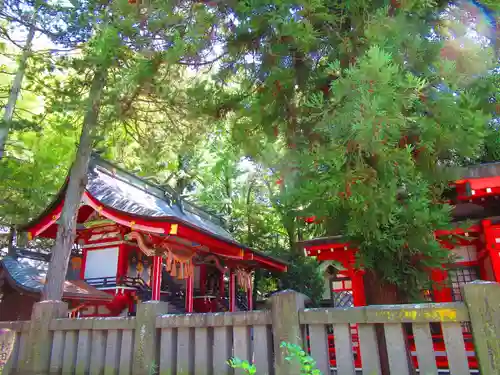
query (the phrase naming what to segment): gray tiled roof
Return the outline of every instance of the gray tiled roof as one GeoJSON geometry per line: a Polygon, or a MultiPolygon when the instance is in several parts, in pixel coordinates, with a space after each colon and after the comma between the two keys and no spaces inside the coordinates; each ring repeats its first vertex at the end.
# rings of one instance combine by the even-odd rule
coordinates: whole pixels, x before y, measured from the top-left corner
{"type": "MultiPolygon", "coordinates": [[[[44,286],[48,266],[47,262],[25,258],[13,258],[8,256],[0,259],[0,268],[6,269],[9,282],[15,284],[15,286],[29,293],[40,294],[44,286]]],[[[63,288],[63,298],[70,298],[109,301],[113,299],[112,295],[99,290],[89,285],[82,280],[65,280],[63,288]]]]}
{"type": "Polygon", "coordinates": [[[86,188],[89,193],[103,204],[126,213],[154,218],[165,218],[176,219],[227,240],[234,242],[233,236],[222,226],[222,220],[196,207],[190,203],[176,198],[174,192],[154,185],[116,167],[94,155],[89,168],[88,180],[86,188]]]}
{"type": "Polygon", "coordinates": [[[48,263],[41,261],[36,261],[29,259],[22,258],[16,259],[9,257],[5,257],[0,260],[0,265],[2,265],[16,284],[20,287],[27,290],[28,292],[39,293],[43,287],[43,281],[46,275],[48,263]]]}

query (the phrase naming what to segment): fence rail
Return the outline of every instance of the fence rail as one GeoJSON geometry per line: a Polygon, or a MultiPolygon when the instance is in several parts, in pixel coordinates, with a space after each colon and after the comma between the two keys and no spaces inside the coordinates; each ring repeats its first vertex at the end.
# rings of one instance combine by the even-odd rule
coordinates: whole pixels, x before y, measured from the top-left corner
{"type": "Polygon", "coordinates": [[[500,370],[500,284],[473,284],[466,286],[466,303],[378,306],[342,309],[305,309],[303,296],[291,291],[274,294],[270,310],[246,312],[175,315],[165,314],[164,303],[145,303],[139,306],[136,317],[70,319],[55,317],[64,314],[56,308],[50,308],[50,303],[39,303],[34,309],[31,322],[0,322],[0,328],[10,330],[15,337],[15,344],[2,374],[87,374],[120,375],[124,374],[145,375],[157,374],[166,375],[228,375],[235,372],[225,363],[232,356],[255,363],[258,374],[299,375],[297,368],[289,365],[279,344],[284,341],[300,345],[311,354],[324,375],[335,373],[339,375],[378,375],[383,373],[385,360],[391,375],[412,375],[416,362],[421,375],[437,374],[436,352],[433,348],[432,326],[440,325],[451,375],[465,375],[470,373],[468,354],[465,348],[462,323],[471,322],[475,342],[480,338],[476,351],[482,375],[499,375],[500,370]],[[410,333],[414,344],[414,350],[407,347],[410,333]],[[381,332],[387,347],[379,347],[381,332]],[[356,368],[355,356],[359,356],[361,368],[356,368]],[[411,360],[413,350],[416,361],[411,360]]]}
{"type": "Polygon", "coordinates": [[[306,343],[319,368],[324,374],[330,371],[332,361],[329,346],[335,346],[335,363],[339,374],[348,375],[355,374],[353,355],[352,324],[356,324],[363,374],[377,375],[381,373],[376,332],[376,324],[382,325],[385,338],[389,366],[391,373],[402,375],[410,375],[410,370],[407,331],[403,325],[410,324],[414,335],[419,368],[422,374],[438,374],[430,327],[430,323],[441,323],[448,357],[449,366],[452,374],[469,374],[469,366],[466,354],[461,322],[469,322],[468,308],[463,304],[444,304],[403,305],[341,309],[316,309],[299,311],[299,321],[304,327],[308,339],[306,343]],[[334,337],[332,345],[328,342],[329,336],[334,337]]]}

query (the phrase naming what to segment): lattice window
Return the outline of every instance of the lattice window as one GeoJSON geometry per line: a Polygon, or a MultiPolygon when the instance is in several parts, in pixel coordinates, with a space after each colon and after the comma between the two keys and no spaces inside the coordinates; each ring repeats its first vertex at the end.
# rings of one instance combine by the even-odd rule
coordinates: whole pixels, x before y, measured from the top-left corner
{"type": "Polygon", "coordinates": [[[332,281],[332,287],[333,307],[340,308],[354,307],[353,297],[352,282],[349,278],[340,276],[333,280],[332,281]]]}
{"type": "Polygon", "coordinates": [[[460,267],[462,268],[449,269],[449,276],[451,281],[452,287],[453,301],[463,301],[462,290],[462,286],[468,283],[479,279],[478,270],[474,267],[460,267]]]}
{"type": "Polygon", "coordinates": [[[333,292],[333,307],[338,308],[343,308],[352,307],[354,306],[353,299],[353,292],[351,291],[341,291],[337,292],[333,292]]]}

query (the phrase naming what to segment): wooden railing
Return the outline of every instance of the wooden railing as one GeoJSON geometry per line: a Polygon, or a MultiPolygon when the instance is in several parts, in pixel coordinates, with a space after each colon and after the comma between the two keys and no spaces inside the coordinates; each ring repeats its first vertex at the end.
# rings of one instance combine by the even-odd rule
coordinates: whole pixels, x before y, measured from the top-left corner
{"type": "Polygon", "coordinates": [[[327,340],[328,336],[327,329],[333,326],[336,366],[339,374],[354,374],[353,348],[350,324],[356,324],[358,328],[358,338],[361,356],[361,366],[363,373],[372,374],[381,374],[380,362],[375,328],[377,324],[382,325],[387,345],[387,355],[391,373],[399,375],[409,375],[411,366],[408,362],[410,358],[406,330],[403,324],[411,324],[414,334],[419,368],[422,374],[438,374],[429,323],[440,323],[442,326],[451,374],[468,374],[469,370],[462,330],[461,322],[469,321],[468,309],[464,304],[450,303],[448,304],[436,304],[381,306],[343,309],[314,309],[301,311],[299,315],[300,323],[304,325],[309,335],[308,345],[312,356],[318,362],[318,367],[324,374],[328,373],[331,366],[327,340]]]}
{"type": "Polygon", "coordinates": [[[232,313],[174,315],[165,313],[165,303],[147,302],[139,305],[136,317],[67,319],[51,317],[50,311],[59,311],[48,302],[36,304],[31,322],[0,322],[0,328],[10,329],[15,336],[14,348],[3,370],[3,374],[123,374],[144,375],[157,374],[168,375],[203,374],[222,375],[235,373],[225,362],[232,356],[255,363],[258,374],[299,375],[298,367],[289,365],[280,343],[287,342],[300,345],[311,354],[323,374],[353,375],[362,371],[363,375],[380,375],[385,360],[389,367],[391,375],[410,375],[414,370],[404,324],[411,324],[420,375],[438,374],[430,327],[430,323],[441,324],[450,375],[465,375],[470,373],[464,341],[461,322],[471,322],[481,375],[499,375],[500,370],[500,284],[469,284],[465,289],[466,303],[381,306],[341,309],[305,309],[303,296],[292,291],[280,292],[273,296],[268,310],[232,313]],[[351,326],[357,325],[361,369],[355,369],[351,326]],[[387,350],[379,350],[380,331],[385,338],[387,350]],[[332,368],[331,348],[333,344],[336,368],[332,368]]]}

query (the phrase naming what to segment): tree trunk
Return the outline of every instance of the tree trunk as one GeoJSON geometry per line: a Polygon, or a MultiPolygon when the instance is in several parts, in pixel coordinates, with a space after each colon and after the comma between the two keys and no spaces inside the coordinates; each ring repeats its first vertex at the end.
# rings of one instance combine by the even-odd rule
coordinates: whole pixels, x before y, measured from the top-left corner
{"type": "MultiPolygon", "coordinates": [[[[375,271],[367,270],[364,277],[364,284],[366,300],[367,305],[391,305],[404,303],[403,299],[396,286],[385,282],[377,275],[375,271]]],[[[386,341],[383,324],[376,324],[375,327],[379,352],[382,375],[399,375],[397,374],[391,374],[390,372],[386,341]]],[[[410,351],[407,349],[409,365],[412,366],[410,351]]],[[[410,368],[410,373],[412,373],[412,368],[410,368]]],[[[408,339],[405,340],[408,344],[408,339]]],[[[404,335],[407,336],[405,331],[404,335]]]]}
{"type": "Polygon", "coordinates": [[[15,108],[18,99],[26,69],[28,60],[31,54],[31,48],[35,33],[35,28],[34,24],[36,17],[36,11],[33,17],[33,25],[30,27],[27,38],[19,63],[17,71],[12,84],[8,100],[0,127],[0,161],[4,156],[6,143],[15,108]]]}
{"type": "Polygon", "coordinates": [[[379,277],[375,272],[371,270],[367,270],[364,277],[364,282],[366,298],[367,305],[376,305],[399,304],[401,303],[398,292],[397,287],[394,285],[388,284],[383,281],[379,277]]]}
{"type": "Polygon", "coordinates": [[[251,196],[255,181],[253,178],[250,182],[248,189],[246,198],[247,230],[247,245],[250,247],[254,246],[253,245],[253,239],[251,221],[251,196]]]}
{"type": "Polygon", "coordinates": [[[63,288],[65,280],[72,247],[76,236],[76,220],[80,202],[87,182],[87,172],[92,150],[92,144],[94,132],[97,126],[100,107],[101,96],[105,83],[107,75],[107,70],[103,69],[96,72],[94,76],[90,92],[78,149],[75,160],[72,167],[66,192],[55,244],[52,250],[51,259],[47,275],[47,281],[44,287],[42,295],[42,300],[62,300],[63,288]]]}
{"type": "Polygon", "coordinates": [[[12,257],[16,257],[17,253],[15,247],[14,247],[15,227],[13,226],[11,226],[9,231],[8,240],[8,256],[12,257]]]}

